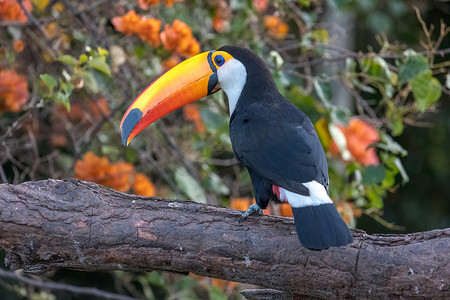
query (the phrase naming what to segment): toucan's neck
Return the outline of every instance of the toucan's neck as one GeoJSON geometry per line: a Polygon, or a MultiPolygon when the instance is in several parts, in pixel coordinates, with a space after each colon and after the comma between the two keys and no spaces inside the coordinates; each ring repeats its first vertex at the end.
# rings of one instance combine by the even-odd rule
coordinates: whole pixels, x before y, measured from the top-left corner
{"type": "Polygon", "coordinates": [[[259,98],[262,101],[266,99],[268,94],[275,93],[279,93],[271,73],[265,62],[258,56],[249,50],[244,48],[233,46],[224,46],[218,50],[225,51],[232,55],[234,59],[228,62],[218,69],[218,77],[222,88],[227,95],[229,101],[230,115],[232,115],[238,102],[245,102],[259,98]]]}

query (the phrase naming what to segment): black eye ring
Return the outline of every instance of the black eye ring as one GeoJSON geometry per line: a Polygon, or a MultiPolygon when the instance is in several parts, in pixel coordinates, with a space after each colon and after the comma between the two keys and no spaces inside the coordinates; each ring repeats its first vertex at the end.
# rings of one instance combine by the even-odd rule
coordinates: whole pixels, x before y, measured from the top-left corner
{"type": "Polygon", "coordinates": [[[216,64],[218,65],[216,66],[220,66],[219,67],[223,65],[225,61],[224,57],[221,55],[217,55],[214,59],[216,64]]]}

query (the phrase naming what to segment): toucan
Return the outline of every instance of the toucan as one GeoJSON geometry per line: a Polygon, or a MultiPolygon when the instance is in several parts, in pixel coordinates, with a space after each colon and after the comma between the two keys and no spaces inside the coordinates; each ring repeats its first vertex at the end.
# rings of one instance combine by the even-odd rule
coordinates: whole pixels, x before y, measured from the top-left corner
{"type": "Polygon", "coordinates": [[[236,159],[247,167],[252,181],[256,202],[241,217],[245,218],[252,213],[262,213],[271,200],[276,203],[288,202],[291,206],[299,239],[303,246],[309,249],[320,250],[345,245],[353,241],[352,234],[329,197],[329,180],[326,156],[312,122],[302,111],[280,94],[268,66],[258,55],[245,48],[234,46],[224,46],[219,49],[201,53],[180,63],[162,75],[146,88],[134,101],[126,111],[121,122],[121,134],[123,143],[127,146],[134,137],[147,126],[163,116],[187,104],[223,89],[228,98],[230,118],[229,130],[232,146],[236,159]]]}

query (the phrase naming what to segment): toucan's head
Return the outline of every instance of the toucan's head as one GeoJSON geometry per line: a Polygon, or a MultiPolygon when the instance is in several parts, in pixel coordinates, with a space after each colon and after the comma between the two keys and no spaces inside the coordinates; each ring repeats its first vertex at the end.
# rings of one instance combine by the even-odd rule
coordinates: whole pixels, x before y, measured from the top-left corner
{"type": "Polygon", "coordinates": [[[253,85],[275,85],[268,69],[263,60],[248,49],[234,46],[224,46],[219,49],[199,54],[182,62],[165,73],[146,88],[134,101],[122,118],[121,125],[122,142],[126,145],[143,129],[161,117],[189,103],[193,102],[213,93],[222,88],[228,96],[230,111],[232,113],[243,90],[250,80],[253,82],[252,88],[259,88],[253,85]],[[261,78],[265,78],[266,82],[262,82],[261,78]]]}

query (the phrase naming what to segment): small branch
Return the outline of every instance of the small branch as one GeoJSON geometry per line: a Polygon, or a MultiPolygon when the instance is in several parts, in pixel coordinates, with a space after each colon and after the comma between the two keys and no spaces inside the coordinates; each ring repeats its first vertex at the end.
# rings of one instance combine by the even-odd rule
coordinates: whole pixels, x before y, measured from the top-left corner
{"type": "Polygon", "coordinates": [[[25,7],[22,2],[22,0],[18,0],[19,6],[20,4],[21,9],[25,14],[30,22],[37,28],[44,38],[47,43],[49,43],[51,42],[49,38],[42,27],[42,26],[38,19],[35,18],[34,15],[29,12],[25,7]]]}
{"type": "MultiPolygon", "coordinates": [[[[329,57],[322,57],[309,61],[305,61],[297,63],[292,64],[289,66],[296,67],[302,67],[311,66],[324,63],[330,63],[339,62],[348,58],[362,59],[372,57],[380,57],[384,59],[401,59],[406,57],[402,54],[391,53],[393,52],[377,53],[372,52],[366,53],[356,53],[356,52],[350,55],[344,55],[332,57],[328,58],[329,57]]],[[[428,55],[438,55],[442,57],[450,53],[450,48],[445,48],[447,49],[418,51],[417,53],[428,55]]]]}
{"type": "Polygon", "coordinates": [[[77,295],[82,295],[99,297],[104,299],[121,300],[132,300],[136,299],[123,295],[119,295],[93,288],[80,287],[67,284],[60,283],[39,281],[19,274],[16,272],[12,272],[0,269],[0,277],[5,278],[16,280],[25,284],[31,286],[44,289],[48,289],[54,291],[62,291],[71,293],[77,295]]]}

